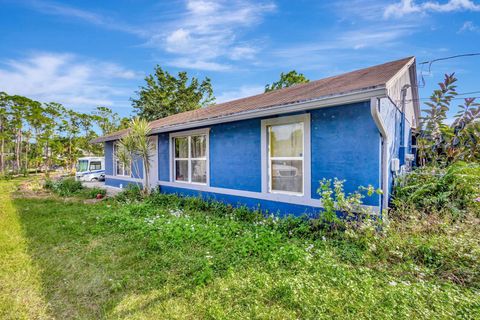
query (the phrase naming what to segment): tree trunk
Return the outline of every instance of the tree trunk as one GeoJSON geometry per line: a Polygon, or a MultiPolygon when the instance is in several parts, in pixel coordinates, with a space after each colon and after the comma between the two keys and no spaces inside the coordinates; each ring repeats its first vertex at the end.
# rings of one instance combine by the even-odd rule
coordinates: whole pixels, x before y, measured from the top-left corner
{"type": "Polygon", "coordinates": [[[5,161],[4,154],[5,144],[5,140],[2,135],[2,137],[0,141],[0,172],[3,173],[4,173],[5,169],[5,161]]]}
{"type": "Polygon", "coordinates": [[[17,174],[20,170],[21,166],[21,151],[22,133],[20,128],[17,133],[15,156],[16,168],[17,174]]]}
{"type": "Polygon", "coordinates": [[[49,175],[50,162],[49,151],[49,144],[47,139],[45,149],[45,158],[44,169],[45,175],[48,179],[49,175]]]}
{"type": "Polygon", "coordinates": [[[29,158],[28,160],[30,149],[30,144],[27,139],[26,143],[25,152],[25,168],[26,172],[28,172],[29,166],[29,158]]]}

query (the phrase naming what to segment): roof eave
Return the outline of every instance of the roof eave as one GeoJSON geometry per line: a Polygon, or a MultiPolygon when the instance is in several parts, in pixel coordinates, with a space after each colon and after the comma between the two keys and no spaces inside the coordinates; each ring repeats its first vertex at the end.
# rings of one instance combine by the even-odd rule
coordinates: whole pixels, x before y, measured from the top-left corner
{"type": "MultiPolygon", "coordinates": [[[[315,99],[287,104],[258,109],[217,117],[168,126],[164,126],[152,129],[151,133],[154,134],[188,129],[222,123],[274,115],[283,114],[333,106],[364,101],[368,101],[373,97],[381,97],[386,96],[386,85],[378,85],[376,86],[339,94],[320,97],[315,99]]],[[[121,136],[113,136],[107,136],[99,137],[91,141],[91,143],[100,143],[118,140],[121,136]]]]}
{"type": "Polygon", "coordinates": [[[386,89],[385,85],[379,85],[377,86],[340,94],[321,97],[315,99],[270,107],[237,113],[229,115],[184,123],[175,125],[160,127],[152,130],[152,134],[182,130],[211,125],[221,123],[237,121],[274,115],[283,114],[302,111],[345,104],[363,101],[368,101],[373,97],[377,97],[386,96],[386,89]]]}

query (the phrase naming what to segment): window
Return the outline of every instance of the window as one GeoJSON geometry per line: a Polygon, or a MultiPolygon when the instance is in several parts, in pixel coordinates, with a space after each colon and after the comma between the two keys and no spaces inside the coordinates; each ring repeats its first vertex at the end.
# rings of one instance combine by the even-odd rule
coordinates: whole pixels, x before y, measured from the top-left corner
{"type": "Polygon", "coordinates": [[[115,172],[117,176],[124,176],[131,177],[131,165],[126,165],[119,160],[117,156],[117,145],[114,145],[114,148],[115,172]]]}
{"type": "Polygon", "coordinates": [[[284,123],[267,125],[266,129],[268,144],[268,149],[267,153],[268,161],[267,167],[268,173],[268,191],[272,193],[281,193],[299,195],[303,195],[304,191],[304,122],[295,122],[293,123],[284,123]]]}
{"type": "Polygon", "coordinates": [[[299,201],[298,198],[304,198],[300,201],[308,201],[311,197],[311,168],[310,145],[310,113],[303,113],[301,114],[277,117],[262,120],[261,141],[262,175],[262,193],[267,194],[271,194],[270,198],[282,201],[299,201]]]}
{"type": "Polygon", "coordinates": [[[90,171],[96,170],[100,170],[102,169],[101,162],[99,161],[91,161],[90,164],[90,171]]]}
{"type": "Polygon", "coordinates": [[[78,172],[86,172],[88,167],[88,160],[78,160],[76,168],[77,173],[78,172]]]}
{"type": "Polygon", "coordinates": [[[174,180],[178,182],[183,182],[201,184],[207,184],[207,134],[191,134],[193,135],[175,137],[173,138],[174,152],[174,157],[173,161],[174,167],[174,180]]]}

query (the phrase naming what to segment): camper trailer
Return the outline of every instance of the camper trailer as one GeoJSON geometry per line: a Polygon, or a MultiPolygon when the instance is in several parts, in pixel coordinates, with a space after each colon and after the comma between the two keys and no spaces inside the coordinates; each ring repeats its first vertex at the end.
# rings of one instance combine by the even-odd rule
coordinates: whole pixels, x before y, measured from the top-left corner
{"type": "Polygon", "coordinates": [[[76,180],[81,181],[104,181],[105,177],[105,170],[104,157],[84,157],[78,159],[76,167],[76,180]]]}

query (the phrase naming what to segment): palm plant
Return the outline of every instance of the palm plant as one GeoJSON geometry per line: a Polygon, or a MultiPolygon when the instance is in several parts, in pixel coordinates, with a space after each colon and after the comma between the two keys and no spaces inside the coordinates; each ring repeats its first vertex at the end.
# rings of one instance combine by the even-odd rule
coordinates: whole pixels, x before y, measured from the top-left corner
{"type": "Polygon", "coordinates": [[[131,121],[128,133],[120,139],[117,150],[117,159],[126,166],[132,164],[138,175],[139,172],[138,163],[134,160],[141,159],[143,163],[144,173],[144,181],[143,188],[144,192],[148,194],[150,191],[150,184],[149,177],[151,165],[153,146],[152,142],[149,136],[151,133],[151,128],[147,120],[138,118],[131,119],[131,121]]]}

